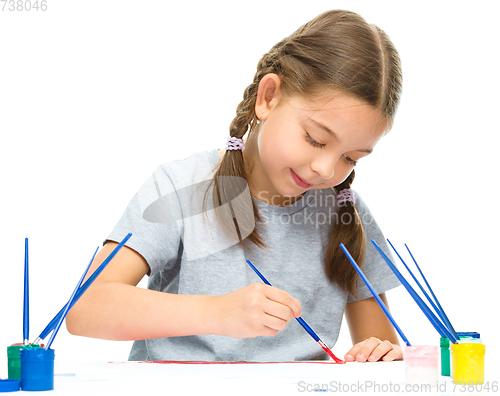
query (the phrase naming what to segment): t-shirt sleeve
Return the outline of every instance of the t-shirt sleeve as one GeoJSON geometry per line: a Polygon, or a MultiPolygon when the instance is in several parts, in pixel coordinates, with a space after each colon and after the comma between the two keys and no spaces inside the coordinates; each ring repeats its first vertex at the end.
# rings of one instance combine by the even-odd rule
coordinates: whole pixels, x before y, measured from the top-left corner
{"type": "MultiPolygon", "coordinates": [[[[371,240],[373,239],[396,266],[396,262],[391,254],[390,249],[382,232],[363,199],[362,199],[356,191],[355,195],[356,199],[356,207],[365,231],[366,239],[366,255],[362,270],[377,293],[381,294],[401,284],[390,268],[372,244],[371,240]]],[[[357,284],[358,299],[349,294],[347,302],[353,302],[371,297],[373,295],[360,277],[357,284]]]]}
{"type": "Polygon", "coordinates": [[[129,233],[133,233],[126,245],[141,255],[146,261],[150,268],[148,275],[152,275],[164,269],[170,269],[174,267],[182,253],[180,233],[175,217],[172,213],[169,200],[175,200],[176,194],[164,196],[159,192],[158,185],[164,187],[172,184],[164,169],[159,167],[154,173],[141,187],[131,200],[119,221],[104,242],[111,241],[119,242],[129,233]]]}

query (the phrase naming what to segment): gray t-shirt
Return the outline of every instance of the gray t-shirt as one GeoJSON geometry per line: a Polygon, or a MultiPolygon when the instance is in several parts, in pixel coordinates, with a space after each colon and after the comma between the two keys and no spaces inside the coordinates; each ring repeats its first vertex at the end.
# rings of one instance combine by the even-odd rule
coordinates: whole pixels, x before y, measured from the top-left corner
{"type": "MultiPolygon", "coordinates": [[[[284,207],[274,206],[253,198],[265,223],[259,229],[261,236],[270,249],[263,249],[247,242],[248,249],[227,238],[219,229],[212,210],[201,211],[199,203],[192,203],[191,196],[203,196],[206,185],[200,183],[211,176],[220,159],[217,150],[196,153],[185,159],[161,165],[139,190],[127,207],[121,219],[106,240],[119,241],[130,231],[133,235],[126,245],[142,255],[150,267],[148,288],[169,293],[219,295],[228,293],[260,280],[245,260],[250,260],[273,286],[286,291],[301,302],[303,318],[327,345],[332,347],[337,340],[346,303],[356,300],[326,278],[324,271],[324,254],[337,210],[335,194],[332,189],[310,190],[294,204],[284,207]]],[[[276,336],[241,339],[212,335],[161,338],[135,341],[128,360],[141,361],[177,360],[182,361],[283,361],[329,359],[322,349],[295,320],[276,336]]],[[[390,257],[390,252],[383,235],[362,199],[356,194],[356,205],[366,233],[367,252],[363,270],[378,294],[398,286],[399,282],[370,242],[373,238],[390,257]]],[[[363,299],[371,297],[371,293],[360,279],[358,283],[358,298],[363,299]]]]}

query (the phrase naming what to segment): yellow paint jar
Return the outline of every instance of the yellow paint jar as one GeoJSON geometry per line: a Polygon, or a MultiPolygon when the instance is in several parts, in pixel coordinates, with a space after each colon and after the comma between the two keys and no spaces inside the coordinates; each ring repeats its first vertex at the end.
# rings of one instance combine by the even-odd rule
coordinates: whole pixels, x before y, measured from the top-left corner
{"type": "Polygon", "coordinates": [[[451,344],[452,364],[452,379],[454,384],[484,384],[484,367],[485,345],[480,342],[472,342],[468,339],[456,344],[451,344]]]}

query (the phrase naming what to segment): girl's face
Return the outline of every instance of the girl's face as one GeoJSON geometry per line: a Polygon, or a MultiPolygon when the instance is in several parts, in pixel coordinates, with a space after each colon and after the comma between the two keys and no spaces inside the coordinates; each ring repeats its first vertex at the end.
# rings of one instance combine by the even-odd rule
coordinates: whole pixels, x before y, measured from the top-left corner
{"type": "Polygon", "coordinates": [[[251,159],[250,185],[252,193],[257,199],[275,206],[287,206],[303,195],[307,190],[329,188],[344,182],[359,160],[370,154],[386,130],[386,122],[379,111],[359,100],[338,93],[335,97],[312,102],[297,97],[285,98],[270,108],[263,123],[250,134],[251,146],[247,154],[251,159]]]}

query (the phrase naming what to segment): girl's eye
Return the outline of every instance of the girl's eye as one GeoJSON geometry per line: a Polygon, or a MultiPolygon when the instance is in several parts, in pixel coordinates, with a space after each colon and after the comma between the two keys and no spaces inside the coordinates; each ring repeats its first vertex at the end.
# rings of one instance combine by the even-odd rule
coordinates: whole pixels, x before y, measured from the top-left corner
{"type": "Polygon", "coordinates": [[[316,141],[306,132],[306,137],[305,135],[306,141],[307,141],[312,145],[316,147],[323,148],[327,145],[326,144],[322,144],[316,141]]]}
{"type": "MultiPolygon", "coordinates": [[[[305,135],[306,141],[307,141],[312,145],[316,147],[323,148],[327,145],[326,144],[322,144],[316,141],[306,132],[306,137],[305,135]]],[[[357,165],[357,161],[352,159],[346,155],[344,154],[343,153],[344,160],[349,164],[355,166],[357,165]]]]}
{"type": "Polygon", "coordinates": [[[357,161],[354,160],[347,156],[348,155],[343,154],[344,158],[346,161],[348,163],[354,166],[356,166],[357,165],[357,161]]]}

